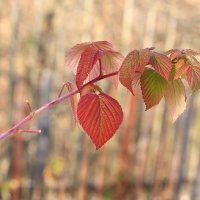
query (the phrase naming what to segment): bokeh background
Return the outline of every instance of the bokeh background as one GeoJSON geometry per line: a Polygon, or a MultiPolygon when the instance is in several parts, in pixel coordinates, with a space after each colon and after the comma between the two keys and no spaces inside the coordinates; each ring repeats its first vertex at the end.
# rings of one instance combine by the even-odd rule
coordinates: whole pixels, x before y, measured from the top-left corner
{"type": "MultiPolygon", "coordinates": [[[[68,100],[37,117],[24,127],[28,129],[42,129],[42,134],[36,135],[23,133],[10,137],[0,142],[0,200],[52,200],[56,199],[61,200],[151,200],[200,200],[200,97],[198,93],[189,99],[187,108],[183,115],[173,124],[169,121],[164,102],[149,111],[144,112],[144,106],[140,99],[132,96],[121,86],[117,89],[106,82],[102,84],[103,90],[119,100],[124,112],[124,121],[114,137],[97,151],[85,133],[81,131],[78,127],[74,128],[72,116],[68,100]]],[[[73,73],[65,65],[64,59],[66,50],[78,43],[89,41],[104,40],[110,41],[117,51],[121,51],[125,55],[132,49],[155,46],[160,52],[173,48],[188,48],[200,50],[200,0],[194,0],[102,0],[0,0],[0,132],[4,131],[28,114],[28,109],[25,101],[28,99],[34,109],[57,97],[63,83],[67,81],[74,81],[73,73]]]]}

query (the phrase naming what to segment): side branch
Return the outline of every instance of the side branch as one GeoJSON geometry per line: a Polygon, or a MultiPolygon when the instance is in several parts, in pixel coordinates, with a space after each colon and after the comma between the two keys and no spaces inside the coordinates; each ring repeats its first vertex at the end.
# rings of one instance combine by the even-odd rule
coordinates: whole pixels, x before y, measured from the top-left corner
{"type": "MultiPolygon", "coordinates": [[[[72,96],[80,92],[78,89],[76,90],[71,92],[56,99],[46,104],[34,111],[33,111],[27,116],[10,129],[5,132],[4,131],[1,135],[0,133],[0,140],[1,140],[17,132],[19,129],[21,127],[33,118],[33,114],[35,116],[46,110],[50,108],[54,105],[58,104],[63,101],[72,96]]],[[[106,75],[100,76],[88,82],[81,87],[81,89],[87,85],[97,82],[101,80],[118,74],[118,71],[106,75]]]]}
{"type": "MultiPolygon", "coordinates": [[[[34,115],[35,116],[44,111],[48,109],[54,105],[55,105],[63,101],[71,96],[75,95],[75,94],[79,93],[79,90],[75,90],[75,91],[69,93],[63,96],[59,97],[59,98],[48,103],[38,109],[34,111],[31,112],[35,114],[34,115]]],[[[23,125],[29,121],[33,118],[33,115],[32,114],[27,115],[24,119],[19,122],[12,128],[1,134],[0,135],[0,140],[1,140],[13,134],[23,125]]]]}

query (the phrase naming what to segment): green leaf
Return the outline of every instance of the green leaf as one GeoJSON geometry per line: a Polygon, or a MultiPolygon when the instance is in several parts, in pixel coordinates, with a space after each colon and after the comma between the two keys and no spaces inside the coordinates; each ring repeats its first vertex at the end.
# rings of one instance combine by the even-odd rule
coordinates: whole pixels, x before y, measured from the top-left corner
{"type": "Polygon", "coordinates": [[[180,78],[173,81],[168,82],[168,83],[165,90],[164,96],[166,103],[169,114],[171,119],[174,121],[177,119],[180,114],[182,114],[186,107],[186,100],[185,89],[184,85],[181,80],[180,78]]]}
{"type": "Polygon", "coordinates": [[[146,68],[142,76],[141,77],[141,88],[144,101],[146,106],[146,110],[147,110],[154,106],[158,104],[162,98],[163,97],[165,88],[167,84],[167,81],[154,70],[149,68],[146,68]]]}

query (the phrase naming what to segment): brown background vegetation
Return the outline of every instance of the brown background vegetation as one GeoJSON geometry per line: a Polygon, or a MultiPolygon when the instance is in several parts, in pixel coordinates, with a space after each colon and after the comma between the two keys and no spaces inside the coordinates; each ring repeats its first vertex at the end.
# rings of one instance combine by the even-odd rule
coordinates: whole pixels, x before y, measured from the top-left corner
{"type": "MultiPolygon", "coordinates": [[[[121,85],[117,90],[107,83],[102,83],[104,90],[120,101],[124,111],[124,121],[116,135],[105,145],[100,150],[96,151],[89,138],[78,128],[74,128],[71,110],[67,101],[46,112],[28,124],[26,128],[37,129],[42,129],[42,134],[38,135],[25,134],[18,134],[0,142],[0,199],[27,200],[51,199],[100,200],[107,199],[126,200],[144,200],[148,199],[163,200],[189,199],[196,200],[200,199],[200,139],[199,135],[200,125],[199,120],[200,114],[200,98],[198,92],[194,97],[190,98],[185,112],[173,125],[169,120],[164,103],[146,112],[140,98],[131,96],[121,85]]],[[[64,66],[64,58],[66,50],[78,43],[87,41],[106,40],[112,42],[116,50],[120,51],[125,55],[132,49],[155,46],[158,50],[163,51],[173,48],[188,48],[200,50],[200,7],[199,0],[163,0],[159,1],[143,0],[62,0],[0,0],[0,132],[2,132],[25,116],[28,112],[25,102],[27,98],[31,103],[34,109],[57,97],[62,84],[67,81],[74,81],[73,73],[64,66]]]]}

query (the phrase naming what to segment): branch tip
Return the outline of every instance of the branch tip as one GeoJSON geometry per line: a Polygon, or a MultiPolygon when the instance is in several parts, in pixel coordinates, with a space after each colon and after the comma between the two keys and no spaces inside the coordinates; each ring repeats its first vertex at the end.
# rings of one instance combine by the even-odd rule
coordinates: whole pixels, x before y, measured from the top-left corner
{"type": "Polygon", "coordinates": [[[30,113],[32,113],[32,108],[29,101],[27,100],[25,101],[28,107],[30,113]]]}

